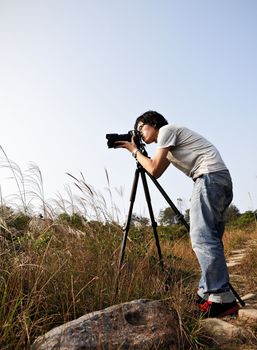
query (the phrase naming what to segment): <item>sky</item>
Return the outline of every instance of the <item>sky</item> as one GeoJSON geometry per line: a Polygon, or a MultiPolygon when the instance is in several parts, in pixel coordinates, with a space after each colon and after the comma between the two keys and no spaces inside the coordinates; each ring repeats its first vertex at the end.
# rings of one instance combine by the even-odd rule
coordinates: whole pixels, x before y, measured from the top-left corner
{"type": "MultiPolygon", "coordinates": [[[[67,187],[77,190],[69,173],[79,178],[82,172],[86,182],[106,198],[107,207],[113,203],[119,208],[121,215],[125,217],[130,204],[130,194],[137,164],[130,153],[122,149],[107,149],[106,134],[111,133],[125,134],[132,129],[136,118],[147,110],[157,110],[171,123],[183,125],[203,135],[217,147],[230,171],[234,186],[234,203],[241,212],[257,209],[257,21],[257,1],[253,0],[101,0],[0,0],[0,144],[6,155],[25,172],[34,164],[40,169],[43,177],[45,197],[50,199],[59,194],[66,195],[67,187]]],[[[174,203],[183,212],[188,208],[193,185],[192,180],[171,165],[158,181],[174,203]]],[[[9,196],[17,192],[17,185],[10,169],[4,167],[5,155],[1,152],[0,182],[2,196],[7,202],[9,196]]],[[[155,215],[168,205],[152,181],[148,179],[152,205],[155,215]]],[[[143,216],[148,216],[147,205],[140,180],[133,210],[143,216]]],[[[155,145],[150,145],[146,147],[149,157],[154,153],[155,145]]]]}

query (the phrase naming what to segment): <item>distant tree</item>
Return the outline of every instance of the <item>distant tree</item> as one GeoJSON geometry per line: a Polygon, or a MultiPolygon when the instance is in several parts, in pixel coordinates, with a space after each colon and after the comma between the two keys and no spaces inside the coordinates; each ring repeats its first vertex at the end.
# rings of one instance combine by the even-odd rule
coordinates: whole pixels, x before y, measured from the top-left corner
{"type": "Polygon", "coordinates": [[[131,217],[131,225],[134,226],[148,226],[150,221],[149,219],[140,215],[138,215],[134,213],[133,213],[131,217]]]}
{"type": "Polygon", "coordinates": [[[247,211],[237,217],[236,223],[239,227],[243,227],[252,223],[256,222],[256,211],[247,211]]]}
{"type": "Polygon", "coordinates": [[[231,204],[226,210],[224,216],[225,223],[227,223],[231,222],[235,220],[240,216],[240,212],[238,208],[233,204],[231,204]]]}
{"type": "Polygon", "coordinates": [[[176,215],[171,207],[168,207],[160,211],[159,216],[159,221],[160,225],[164,225],[163,226],[167,225],[171,225],[175,223],[176,223],[176,215]]]}

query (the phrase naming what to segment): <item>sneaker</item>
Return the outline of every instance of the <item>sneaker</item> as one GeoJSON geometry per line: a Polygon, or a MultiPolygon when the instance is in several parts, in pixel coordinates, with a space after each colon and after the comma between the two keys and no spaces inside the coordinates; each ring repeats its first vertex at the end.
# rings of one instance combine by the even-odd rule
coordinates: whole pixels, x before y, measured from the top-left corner
{"type": "Polygon", "coordinates": [[[232,316],[236,316],[238,313],[239,306],[235,299],[233,302],[229,303],[217,303],[210,301],[206,301],[199,304],[200,317],[203,318],[212,318],[228,316],[228,315],[232,316]]]}

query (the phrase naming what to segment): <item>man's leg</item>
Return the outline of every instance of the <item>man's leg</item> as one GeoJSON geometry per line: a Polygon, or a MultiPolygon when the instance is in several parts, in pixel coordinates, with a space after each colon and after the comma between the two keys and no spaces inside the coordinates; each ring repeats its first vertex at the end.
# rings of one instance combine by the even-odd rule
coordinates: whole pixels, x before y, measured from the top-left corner
{"type": "Polygon", "coordinates": [[[199,284],[198,295],[204,299],[200,302],[204,303],[207,299],[209,303],[235,303],[235,298],[228,285],[229,277],[223,249],[222,238],[224,231],[223,215],[224,211],[232,199],[232,185],[230,179],[229,173],[217,172],[218,173],[207,174],[196,180],[191,200],[190,219],[190,234],[192,246],[200,265],[202,274],[199,284]]]}

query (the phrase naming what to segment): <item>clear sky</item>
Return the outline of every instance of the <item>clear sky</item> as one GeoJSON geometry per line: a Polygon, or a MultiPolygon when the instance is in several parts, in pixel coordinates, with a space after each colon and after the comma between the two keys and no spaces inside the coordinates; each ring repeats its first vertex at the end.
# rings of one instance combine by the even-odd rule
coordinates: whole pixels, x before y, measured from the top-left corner
{"type": "MultiPolygon", "coordinates": [[[[136,117],[149,109],[156,110],[165,116],[168,121],[184,125],[200,133],[215,144],[231,172],[234,184],[234,203],[242,212],[257,209],[257,1],[253,0],[101,0],[0,0],[0,144],[10,158],[26,171],[30,162],[36,163],[43,174],[46,197],[52,198],[68,184],[73,185],[66,172],[78,177],[81,170],[87,182],[109,199],[105,170],[107,169],[114,198],[121,211],[125,215],[129,205],[130,192],[136,166],[135,161],[127,151],[107,149],[105,134],[115,132],[122,134],[133,128],[136,117]],[[122,188],[124,192],[122,198],[115,193],[122,188]]],[[[171,165],[159,181],[174,203],[180,205],[177,199],[181,197],[184,211],[188,206],[193,182],[171,165]]],[[[0,168],[1,189],[4,196],[17,191],[16,185],[6,169],[0,168]]],[[[158,191],[148,180],[155,214],[168,205],[158,191]]],[[[140,182],[134,208],[140,215],[148,216],[140,182]]],[[[147,147],[149,156],[154,152],[154,146],[147,147]]]]}

